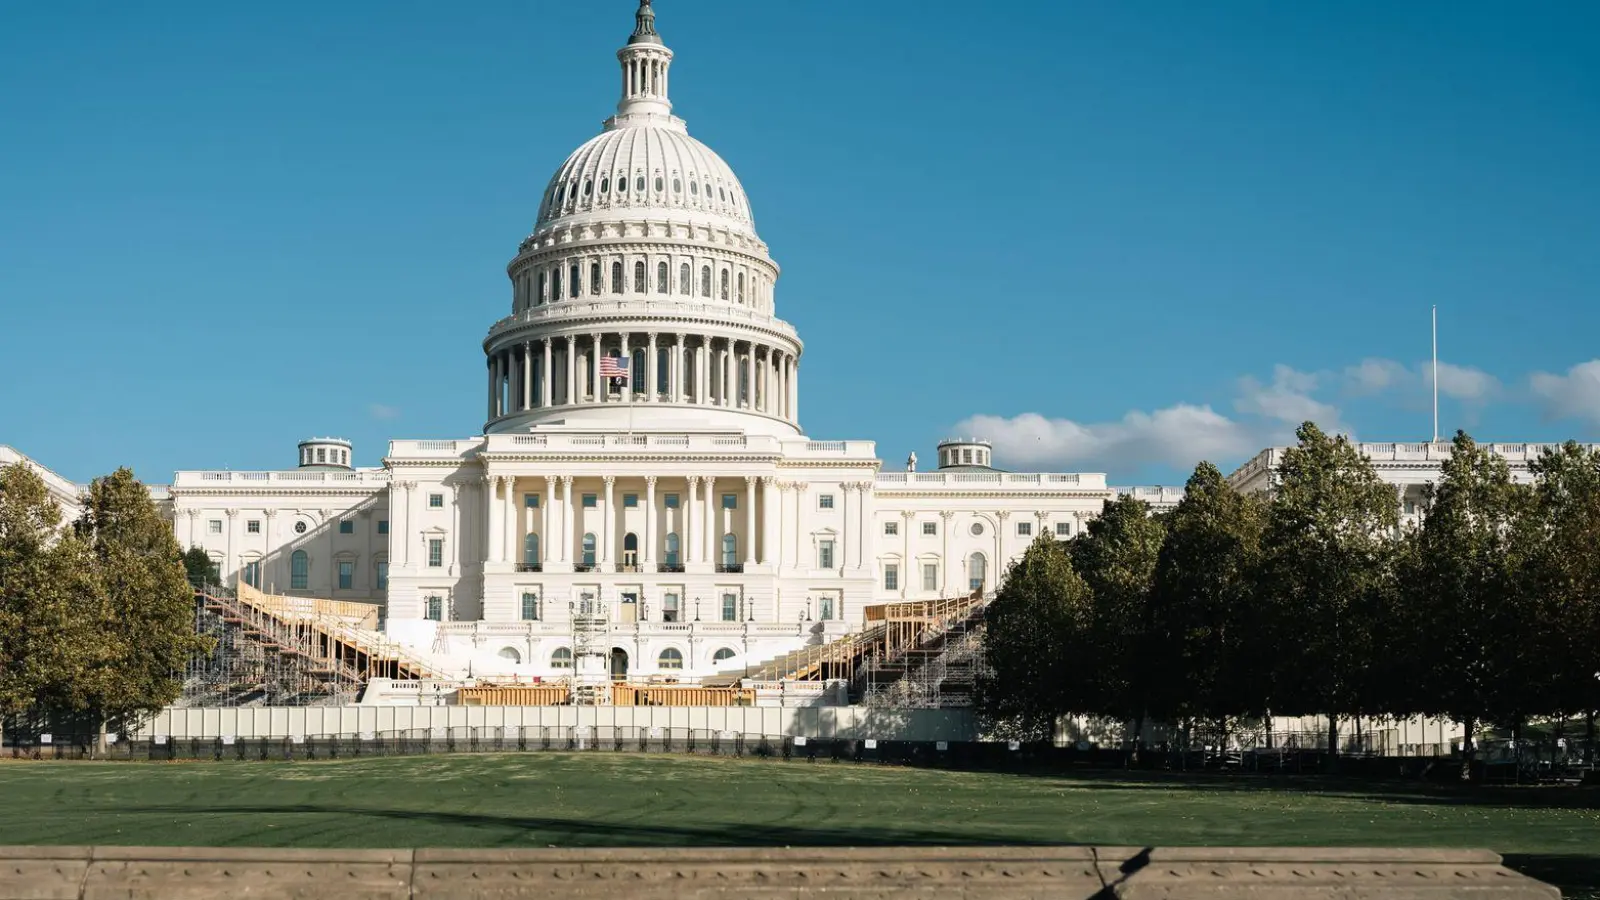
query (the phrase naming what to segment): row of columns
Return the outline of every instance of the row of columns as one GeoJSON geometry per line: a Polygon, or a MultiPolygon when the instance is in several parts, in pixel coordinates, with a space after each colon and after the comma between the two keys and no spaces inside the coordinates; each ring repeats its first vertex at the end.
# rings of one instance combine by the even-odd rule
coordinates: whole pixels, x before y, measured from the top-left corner
{"type": "Polygon", "coordinates": [[[553,336],[511,344],[488,354],[488,419],[492,420],[528,410],[584,403],[630,402],[704,405],[751,410],[798,422],[798,356],[781,347],[722,337],[647,333],[642,344],[632,344],[633,334],[625,332],[553,336]],[[630,375],[627,386],[612,397],[609,379],[601,379],[601,359],[610,354],[629,361],[630,375]],[[632,372],[635,348],[643,349],[643,372],[632,372]]]}

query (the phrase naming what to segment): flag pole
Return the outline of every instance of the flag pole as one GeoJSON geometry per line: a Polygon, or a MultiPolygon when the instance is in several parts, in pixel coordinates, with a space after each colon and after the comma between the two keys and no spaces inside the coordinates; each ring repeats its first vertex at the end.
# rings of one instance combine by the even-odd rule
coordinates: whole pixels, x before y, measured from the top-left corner
{"type": "Polygon", "coordinates": [[[1435,304],[1432,308],[1432,377],[1433,399],[1433,442],[1437,443],[1439,439],[1438,408],[1438,352],[1437,329],[1437,307],[1435,304]]]}

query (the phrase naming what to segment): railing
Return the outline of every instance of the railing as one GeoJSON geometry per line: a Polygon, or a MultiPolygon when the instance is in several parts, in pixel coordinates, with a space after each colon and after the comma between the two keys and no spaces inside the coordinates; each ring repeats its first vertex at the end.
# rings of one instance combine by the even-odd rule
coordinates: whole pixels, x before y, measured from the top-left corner
{"type": "Polygon", "coordinates": [[[716,567],[716,572],[726,574],[738,574],[744,572],[744,564],[718,564],[716,567]]]}
{"type": "Polygon", "coordinates": [[[242,482],[262,482],[286,484],[324,484],[337,483],[357,485],[379,489],[387,487],[390,479],[388,471],[378,470],[357,472],[303,471],[237,472],[220,471],[178,472],[173,486],[242,482]]]}
{"type": "Polygon", "coordinates": [[[726,304],[647,300],[619,299],[596,300],[579,299],[561,301],[529,308],[498,321],[489,330],[490,335],[525,324],[604,315],[628,317],[689,316],[699,319],[711,319],[749,323],[768,331],[793,338],[798,336],[793,327],[782,320],[752,308],[726,304]]]}
{"type": "Polygon", "coordinates": [[[664,573],[683,573],[686,567],[680,564],[664,563],[659,563],[656,568],[657,572],[664,573]]]}
{"type": "Polygon", "coordinates": [[[523,563],[517,565],[516,571],[519,573],[533,573],[542,572],[543,568],[542,564],[536,563],[523,563]]]}
{"type": "Polygon", "coordinates": [[[936,471],[923,473],[901,472],[880,473],[876,478],[877,485],[888,487],[936,485],[999,484],[1023,486],[1054,485],[1086,486],[1095,489],[1103,487],[1103,475],[1085,475],[1078,473],[1010,473],[988,472],[956,472],[936,471]]]}
{"type": "Polygon", "coordinates": [[[576,563],[574,566],[574,571],[578,573],[586,573],[598,571],[598,565],[591,563],[576,563]]]}

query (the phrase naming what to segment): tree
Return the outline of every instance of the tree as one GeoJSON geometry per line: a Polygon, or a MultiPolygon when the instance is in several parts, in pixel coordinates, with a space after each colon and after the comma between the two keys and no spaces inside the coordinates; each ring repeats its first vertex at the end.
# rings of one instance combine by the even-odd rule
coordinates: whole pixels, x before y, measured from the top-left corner
{"type": "Polygon", "coordinates": [[[1465,730],[1464,780],[1470,778],[1475,725],[1498,717],[1517,726],[1527,713],[1536,676],[1527,640],[1537,616],[1514,574],[1513,539],[1529,499],[1528,491],[1514,484],[1505,459],[1477,445],[1465,432],[1458,431],[1438,481],[1425,489],[1425,518],[1401,564],[1401,597],[1413,614],[1410,654],[1419,661],[1420,711],[1461,721],[1465,730]]]}
{"type": "Polygon", "coordinates": [[[1091,651],[1085,676],[1072,686],[1072,708],[1107,715],[1133,725],[1131,742],[1135,756],[1146,717],[1151,714],[1151,677],[1156,662],[1149,651],[1151,585],[1164,534],[1163,524],[1151,515],[1148,504],[1129,495],[1105,502],[1101,515],[1090,521],[1084,533],[1069,544],[1073,565],[1092,593],[1090,631],[1091,651]]]}
{"type": "Polygon", "coordinates": [[[1344,436],[1330,437],[1309,421],[1297,430],[1298,445],[1287,449],[1276,475],[1265,528],[1257,600],[1269,613],[1274,648],[1273,711],[1302,715],[1327,714],[1329,751],[1338,759],[1338,717],[1366,712],[1368,682],[1362,675],[1374,654],[1373,613],[1391,588],[1398,513],[1395,490],[1380,480],[1368,460],[1344,436]]]}
{"type": "Polygon", "coordinates": [[[1184,497],[1166,520],[1166,537],[1155,568],[1152,590],[1152,637],[1149,652],[1151,664],[1160,668],[1154,707],[1164,716],[1208,719],[1225,723],[1229,717],[1259,716],[1266,712],[1267,673],[1260,664],[1271,652],[1252,602],[1253,584],[1260,558],[1266,507],[1257,496],[1241,494],[1229,486],[1216,466],[1202,461],[1189,478],[1184,497]]]}
{"type": "Polygon", "coordinates": [[[103,593],[89,613],[98,622],[102,652],[77,697],[79,707],[102,723],[125,722],[174,702],[181,692],[181,675],[191,654],[208,651],[209,641],[195,633],[193,592],[188,582],[177,542],[141,483],[125,468],[93,482],[75,530],[89,545],[100,574],[103,593]]]}
{"type": "Polygon", "coordinates": [[[195,586],[217,585],[221,583],[221,579],[219,567],[206,551],[198,547],[192,547],[182,554],[182,562],[188,582],[195,586]]]}
{"type": "Polygon", "coordinates": [[[1067,553],[1051,537],[1040,535],[1009,569],[1003,584],[985,613],[984,651],[989,671],[978,682],[978,709],[988,732],[1034,740],[1052,739],[1057,719],[1070,710],[1065,702],[1070,684],[1083,675],[1091,610],[1089,589],[1073,569],[1067,553]]]}

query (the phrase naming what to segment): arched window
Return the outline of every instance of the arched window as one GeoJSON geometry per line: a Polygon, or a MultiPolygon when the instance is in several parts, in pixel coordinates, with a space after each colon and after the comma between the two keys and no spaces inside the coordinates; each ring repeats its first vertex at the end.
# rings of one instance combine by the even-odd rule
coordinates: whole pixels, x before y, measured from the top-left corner
{"type": "Polygon", "coordinates": [[[504,647],[497,653],[498,657],[514,664],[521,664],[521,655],[519,651],[511,647],[504,647]]]}
{"type": "Polygon", "coordinates": [[[308,588],[309,568],[309,557],[305,550],[295,550],[291,556],[291,589],[304,590],[308,588]]]}
{"type": "Polygon", "coordinates": [[[980,552],[973,552],[969,558],[968,566],[969,584],[969,589],[975,591],[985,588],[986,572],[986,557],[980,552]]]}
{"type": "Polygon", "coordinates": [[[711,270],[709,266],[703,266],[701,272],[701,295],[706,298],[710,298],[712,294],[711,279],[711,270]]]}
{"type": "Polygon", "coordinates": [[[715,664],[720,663],[737,655],[735,651],[729,648],[721,648],[714,653],[712,662],[715,664]]]}
{"type": "Polygon", "coordinates": [[[669,268],[667,262],[663,261],[658,263],[656,277],[656,287],[657,293],[664,294],[668,293],[670,288],[669,268]]]}
{"type": "Polygon", "coordinates": [[[584,565],[592,567],[595,563],[596,539],[594,533],[585,533],[582,539],[582,561],[584,565]]]}
{"type": "Polygon", "coordinates": [[[618,193],[626,194],[628,190],[628,180],[625,174],[619,174],[616,184],[618,193]]]}
{"type": "Polygon", "coordinates": [[[591,295],[597,295],[601,293],[603,283],[601,265],[598,261],[593,261],[590,266],[589,285],[591,295]]]}
{"type": "Polygon", "coordinates": [[[645,191],[646,187],[645,177],[641,174],[636,176],[634,186],[636,191],[642,193],[645,191]]]}
{"type": "Polygon", "coordinates": [[[638,539],[636,535],[632,533],[628,533],[624,535],[623,546],[623,558],[622,562],[625,567],[636,567],[638,564],[638,539]]]}
{"type": "Polygon", "coordinates": [[[666,565],[670,567],[675,568],[680,566],[680,539],[678,534],[674,532],[668,534],[665,541],[666,553],[666,565]]]}
{"type": "Polygon", "coordinates": [[[552,653],[550,663],[551,667],[555,669],[571,669],[573,666],[573,654],[571,649],[563,647],[557,649],[552,653]]]}
{"type": "Polygon", "coordinates": [[[675,195],[681,195],[682,191],[682,184],[681,179],[675,177],[672,182],[673,186],[673,191],[675,195]]]}
{"type": "Polygon", "coordinates": [[[737,553],[737,539],[734,534],[730,533],[724,535],[722,539],[722,554],[724,567],[732,567],[738,564],[737,553]]]}
{"type": "Polygon", "coordinates": [[[690,265],[687,263],[683,263],[680,268],[679,289],[679,293],[683,295],[690,295],[692,292],[692,278],[690,265]]]}
{"type": "Polygon", "coordinates": [[[659,175],[657,175],[654,180],[654,189],[657,193],[661,193],[664,189],[664,179],[659,175]]]}
{"type": "Polygon", "coordinates": [[[602,178],[600,188],[602,195],[610,192],[610,180],[608,176],[602,178]]]}
{"type": "Polygon", "coordinates": [[[644,392],[646,388],[646,379],[648,375],[646,368],[646,349],[638,348],[631,352],[630,372],[628,377],[632,391],[638,393],[644,392]]]}
{"type": "Polygon", "coordinates": [[[559,298],[562,293],[562,283],[560,270],[556,269],[552,274],[552,296],[559,298]]]}
{"type": "Polygon", "coordinates": [[[720,299],[724,301],[729,300],[729,271],[725,269],[720,272],[720,299]]]}
{"type": "Polygon", "coordinates": [[[546,277],[545,273],[541,272],[538,277],[538,291],[531,305],[538,305],[542,303],[546,294],[546,277]]]}
{"type": "MultiPolygon", "coordinates": [[[[574,263],[570,266],[569,275],[569,297],[575,299],[580,295],[580,270],[578,265],[574,263]]],[[[552,299],[559,299],[558,296],[552,299]]]]}
{"type": "Polygon", "coordinates": [[[675,648],[669,648],[663,650],[658,659],[658,667],[663,670],[681,670],[684,665],[684,661],[682,652],[675,648]]]}
{"type": "Polygon", "coordinates": [[[634,269],[634,291],[637,293],[643,293],[647,292],[646,276],[646,267],[644,261],[636,261],[634,269]]]}
{"type": "Polygon", "coordinates": [[[529,533],[524,540],[524,562],[526,565],[533,566],[540,564],[539,540],[539,535],[535,533],[529,533]]]}
{"type": "Polygon", "coordinates": [[[612,263],[611,286],[611,292],[614,294],[622,294],[625,290],[623,282],[623,266],[621,262],[617,261],[612,263]]]}
{"type": "Polygon", "coordinates": [[[699,183],[696,181],[691,181],[690,186],[690,191],[692,195],[697,197],[699,193],[699,183]]]}
{"type": "Polygon", "coordinates": [[[745,274],[741,272],[737,277],[737,291],[736,298],[739,303],[744,303],[745,299],[745,274]]]}

